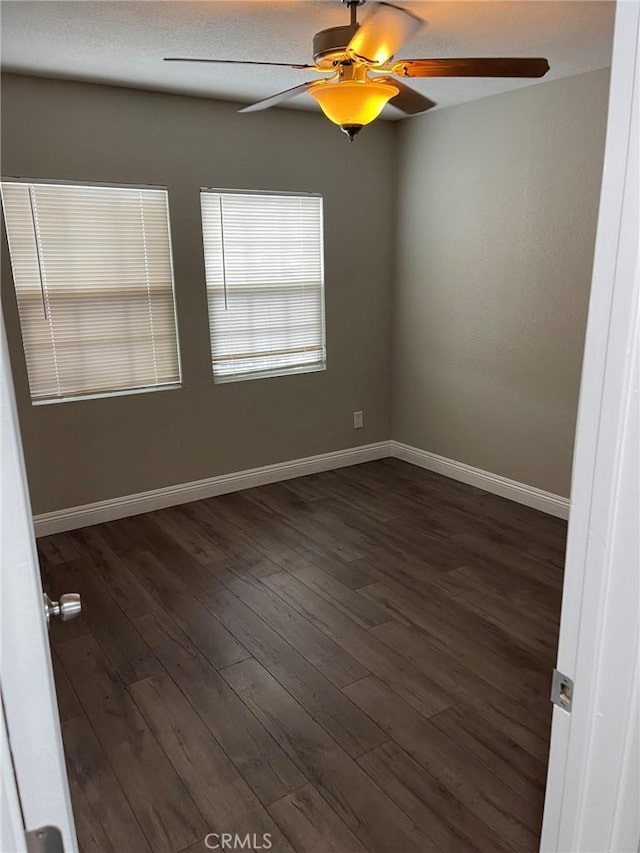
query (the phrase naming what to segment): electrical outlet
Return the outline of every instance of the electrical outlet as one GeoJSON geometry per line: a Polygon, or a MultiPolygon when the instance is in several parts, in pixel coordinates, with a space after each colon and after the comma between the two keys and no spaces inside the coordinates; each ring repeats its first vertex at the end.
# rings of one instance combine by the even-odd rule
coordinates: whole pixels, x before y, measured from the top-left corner
{"type": "Polygon", "coordinates": [[[363,413],[362,411],[355,411],[353,414],[353,428],[358,429],[363,428],[364,424],[363,413]]]}

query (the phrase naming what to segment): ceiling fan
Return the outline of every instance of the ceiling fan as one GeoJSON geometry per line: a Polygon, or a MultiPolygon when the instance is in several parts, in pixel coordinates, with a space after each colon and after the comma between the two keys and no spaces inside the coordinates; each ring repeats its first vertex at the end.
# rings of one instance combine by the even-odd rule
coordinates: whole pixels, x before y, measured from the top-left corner
{"type": "Polygon", "coordinates": [[[393,59],[397,51],[422,25],[421,19],[405,9],[379,1],[361,25],[357,20],[357,8],[366,0],[341,0],[350,9],[350,21],[348,25],[321,30],[313,36],[313,64],[303,64],[198,58],[165,57],[165,61],[284,67],[330,74],[319,80],[308,81],[243,108],[241,113],[263,110],[306,92],[316,100],[327,117],[341,128],[352,141],[364,125],[377,118],[387,102],[410,116],[432,108],[436,104],[395,77],[500,77],[541,78],[550,68],[545,58],[469,58],[393,59]]]}

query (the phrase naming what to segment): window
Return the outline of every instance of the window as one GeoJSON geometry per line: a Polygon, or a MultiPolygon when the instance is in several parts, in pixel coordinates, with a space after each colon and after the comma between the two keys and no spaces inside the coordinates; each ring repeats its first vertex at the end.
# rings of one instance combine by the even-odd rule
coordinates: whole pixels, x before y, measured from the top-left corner
{"type": "Polygon", "coordinates": [[[317,195],[305,195],[203,190],[201,197],[206,276],[214,381],[220,382],[323,370],[326,366],[322,210],[322,198],[317,195]]]}
{"type": "Polygon", "coordinates": [[[118,392],[174,386],[180,383],[167,196],[165,189],[18,182],[2,181],[2,198],[32,401],[41,402],[118,392]]]}

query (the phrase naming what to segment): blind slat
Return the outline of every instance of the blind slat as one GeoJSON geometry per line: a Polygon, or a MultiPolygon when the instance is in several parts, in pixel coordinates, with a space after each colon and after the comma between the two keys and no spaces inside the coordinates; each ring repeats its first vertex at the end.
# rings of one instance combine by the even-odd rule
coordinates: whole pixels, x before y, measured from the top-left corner
{"type": "Polygon", "coordinates": [[[179,384],[180,380],[167,197],[166,189],[59,185],[2,181],[2,198],[32,400],[37,401],[179,384]]]}
{"type": "Polygon", "coordinates": [[[213,372],[217,382],[321,369],[326,366],[322,202],[321,197],[202,191],[201,196],[202,220],[213,372]]]}

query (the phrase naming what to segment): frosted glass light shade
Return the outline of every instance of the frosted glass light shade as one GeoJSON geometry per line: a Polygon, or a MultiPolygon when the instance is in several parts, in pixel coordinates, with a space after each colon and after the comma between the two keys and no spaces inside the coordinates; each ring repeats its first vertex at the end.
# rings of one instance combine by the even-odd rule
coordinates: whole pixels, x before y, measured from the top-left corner
{"type": "Polygon", "coordinates": [[[354,81],[345,81],[337,83],[319,83],[309,89],[308,93],[318,102],[325,115],[334,123],[341,126],[361,126],[369,123],[379,116],[386,103],[399,92],[398,88],[389,83],[369,81],[360,82],[354,81]]]}

